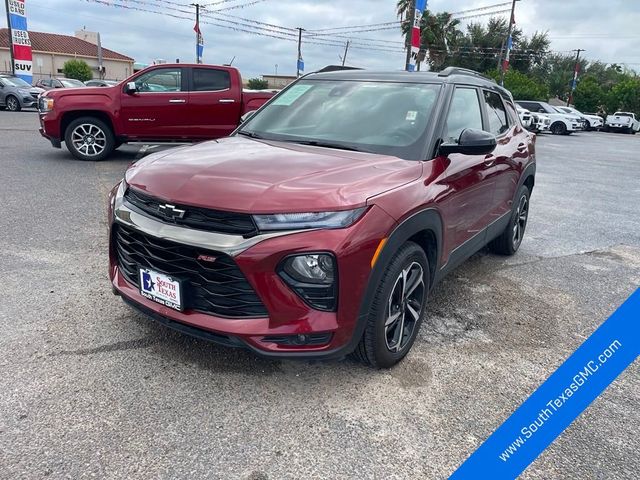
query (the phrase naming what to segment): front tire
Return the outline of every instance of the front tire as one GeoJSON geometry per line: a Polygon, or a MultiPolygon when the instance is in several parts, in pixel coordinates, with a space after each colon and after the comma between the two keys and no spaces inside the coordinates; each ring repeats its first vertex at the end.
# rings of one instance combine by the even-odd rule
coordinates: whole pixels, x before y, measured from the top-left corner
{"type": "Polygon", "coordinates": [[[19,101],[15,96],[11,95],[10,95],[5,98],[6,108],[8,111],[17,112],[21,110],[21,106],[19,101]]]}
{"type": "Polygon", "coordinates": [[[497,254],[510,256],[516,253],[520,246],[523,238],[528,220],[530,192],[526,185],[522,185],[518,191],[510,219],[508,224],[503,232],[488,244],[491,251],[497,254]]]}
{"type": "Polygon", "coordinates": [[[407,242],[399,250],[386,268],[371,305],[364,334],[353,354],[356,359],[375,368],[389,368],[403,359],[412,347],[420,327],[426,315],[425,307],[429,289],[429,264],[424,249],[412,242],[407,242]]]}
{"type": "Polygon", "coordinates": [[[74,157],[80,160],[87,161],[99,161],[105,159],[112,153],[115,148],[115,141],[113,133],[109,125],[97,118],[93,117],[81,117],[71,122],[67,128],[65,134],[65,143],[67,148],[74,157]]]}

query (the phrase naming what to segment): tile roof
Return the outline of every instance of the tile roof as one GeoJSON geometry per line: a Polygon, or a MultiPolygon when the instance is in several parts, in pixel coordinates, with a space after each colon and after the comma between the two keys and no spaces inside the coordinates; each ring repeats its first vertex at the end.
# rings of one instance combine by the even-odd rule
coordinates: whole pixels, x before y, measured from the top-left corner
{"type": "MultiPolygon", "coordinates": [[[[91,57],[97,57],[97,46],[91,43],[72,36],[40,32],[29,31],[29,35],[32,46],[32,50],[38,52],[57,53],[69,55],[75,55],[91,57]]],[[[104,59],[127,61],[133,61],[132,58],[103,47],[102,50],[104,59]]],[[[0,28],[0,48],[9,48],[9,43],[8,28],[0,28]]]]}

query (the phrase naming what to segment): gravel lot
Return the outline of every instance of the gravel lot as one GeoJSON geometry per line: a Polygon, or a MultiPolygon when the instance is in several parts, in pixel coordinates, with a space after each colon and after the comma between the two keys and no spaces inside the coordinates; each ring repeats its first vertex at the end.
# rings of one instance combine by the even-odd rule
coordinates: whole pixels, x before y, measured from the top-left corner
{"type": "MultiPolygon", "coordinates": [[[[75,162],[65,150],[54,150],[37,132],[37,114],[0,112],[0,245],[1,298],[0,321],[0,478],[229,478],[252,479],[311,478],[446,478],[640,284],[640,136],[582,132],[568,137],[538,137],[538,173],[527,234],[519,254],[507,260],[481,251],[439,285],[431,301],[429,319],[407,360],[390,371],[374,371],[348,360],[333,362],[268,361],[243,351],[225,349],[169,332],[140,317],[112,295],[107,277],[106,193],[139,154],[138,147],[124,146],[114,160],[98,163],[75,162]]],[[[640,369],[637,361],[523,473],[526,479],[573,478],[637,478],[640,473],[640,369]]]]}

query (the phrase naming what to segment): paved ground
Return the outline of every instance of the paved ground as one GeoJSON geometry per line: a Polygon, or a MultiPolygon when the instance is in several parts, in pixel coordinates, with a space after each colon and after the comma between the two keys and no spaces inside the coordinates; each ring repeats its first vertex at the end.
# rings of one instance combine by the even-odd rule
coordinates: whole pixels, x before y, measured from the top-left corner
{"type": "MultiPolygon", "coordinates": [[[[564,137],[542,136],[538,143],[539,168],[528,232],[519,254],[509,260],[481,252],[457,270],[437,290],[430,304],[430,317],[406,362],[389,371],[373,371],[350,361],[319,363],[262,360],[242,351],[224,349],[160,329],[131,311],[111,294],[106,275],[105,196],[138,152],[128,146],[116,159],[98,164],[73,161],[65,150],[54,150],[36,133],[36,114],[0,112],[0,286],[0,478],[231,478],[252,479],[313,478],[445,478],[640,284],[640,136],[588,133],[564,137]]],[[[637,478],[640,471],[640,371],[637,361],[523,474],[526,479],[573,478],[637,478]]]]}

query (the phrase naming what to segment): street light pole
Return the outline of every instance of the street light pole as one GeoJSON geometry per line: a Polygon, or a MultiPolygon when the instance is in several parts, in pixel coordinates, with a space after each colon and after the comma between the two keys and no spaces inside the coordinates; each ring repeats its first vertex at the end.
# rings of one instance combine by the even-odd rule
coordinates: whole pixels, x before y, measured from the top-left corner
{"type": "Polygon", "coordinates": [[[411,61],[412,43],[412,35],[413,27],[415,20],[416,0],[411,1],[410,9],[408,30],[406,38],[406,45],[407,49],[405,66],[405,70],[409,71],[411,61]]]}
{"type": "Polygon", "coordinates": [[[298,37],[298,48],[297,69],[297,78],[301,77],[300,76],[300,69],[302,58],[301,51],[302,33],[304,29],[299,27],[297,29],[299,34],[298,37]]]}
{"type": "Polygon", "coordinates": [[[579,58],[581,52],[586,51],[583,49],[575,49],[576,55],[576,61],[574,69],[574,74],[570,94],[567,101],[567,106],[570,106],[573,100],[573,94],[575,90],[577,84],[577,80],[580,69],[579,58]]]}
{"type": "MultiPolygon", "coordinates": [[[[515,5],[517,0],[513,0],[512,3],[511,14],[509,22],[508,31],[506,41],[506,49],[505,60],[509,58],[511,45],[510,44],[510,39],[512,34],[514,22],[515,5]]],[[[501,70],[500,81],[500,85],[504,87],[504,78],[506,71],[505,65],[503,63],[501,70]]]]}
{"type": "Polygon", "coordinates": [[[197,3],[194,3],[190,6],[194,6],[196,10],[196,26],[194,30],[196,31],[196,63],[201,64],[202,62],[202,58],[200,52],[200,47],[202,36],[199,23],[200,15],[200,8],[204,8],[204,6],[197,3]]]}

